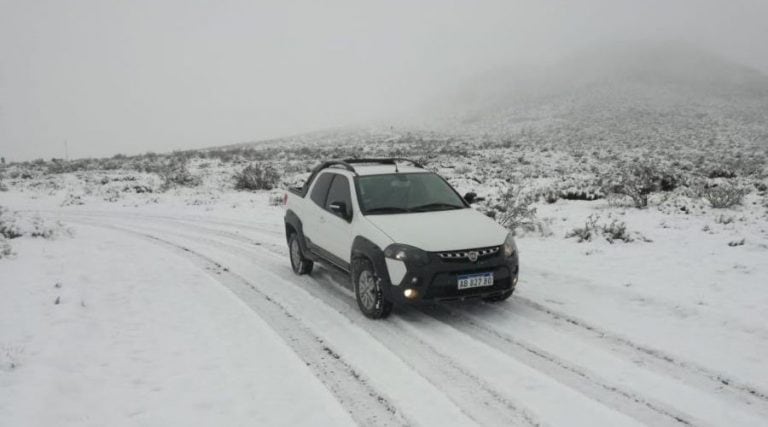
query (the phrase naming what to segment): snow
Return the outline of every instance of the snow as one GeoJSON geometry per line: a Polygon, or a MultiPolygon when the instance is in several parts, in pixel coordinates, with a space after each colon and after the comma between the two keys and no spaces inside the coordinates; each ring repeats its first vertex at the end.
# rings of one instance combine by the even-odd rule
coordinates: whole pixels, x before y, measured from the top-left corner
{"type": "Polygon", "coordinates": [[[183,257],[124,233],[85,226],[75,226],[76,238],[53,241],[22,241],[18,246],[19,258],[0,265],[0,277],[4,278],[0,291],[0,340],[4,354],[0,374],[0,425],[276,425],[349,425],[353,423],[345,410],[274,331],[239,299],[216,283],[209,273],[183,257]]]}
{"type": "MultiPolygon", "coordinates": [[[[47,239],[26,235],[8,241],[16,254],[0,259],[0,425],[348,425],[716,425],[755,426],[768,420],[768,370],[763,360],[768,351],[768,225],[758,201],[750,198],[742,206],[724,210],[700,208],[682,214],[671,201],[653,200],[650,208],[639,210],[604,200],[541,202],[536,205],[540,231],[517,236],[521,260],[521,280],[513,297],[503,304],[468,302],[397,309],[387,321],[370,321],[359,312],[344,274],[318,266],[311,276],[296,277],[289,267],[280,207],[272,203],[279,191],[239,192],[224,188],[222,175],[210,172],[201,188],[129,194],[123,184],[156,186],[149,174],[130,181],[123,172],[33,179],[0,194],[0,205],[15,211],[19,226],[43,228],[60,220],[71,233],[54,233],[47,239]],[[601,224],[615,218],[625,222],[635,241],[610,243],[601,238],[581,243],[563,236],[592,215],[599,215],[601,224]],[[745,238],[744,245],[728,245],[745,238]]],[[[464,177],[476,173],[442,169],[461,192],[475,190],[481,196],[492,195],[501,182],[489,177],[482,186],[464,177]]]]}

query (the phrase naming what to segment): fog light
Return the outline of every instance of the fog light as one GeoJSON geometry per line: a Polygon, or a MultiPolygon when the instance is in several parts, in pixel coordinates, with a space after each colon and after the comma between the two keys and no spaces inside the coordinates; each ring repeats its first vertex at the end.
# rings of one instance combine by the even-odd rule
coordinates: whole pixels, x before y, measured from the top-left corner
{"type": "Polygon", "coordinates": [[[514,276],[513,280],[512,281],[512,285],[513,287],[516,286],[516,285],[518,281],[518,276],[514,276]]]}
{"type": "Polygon", "coordinates": [[[414,299],[418,297],[418,291],[414,289],[409,288],[404,291],[404,296],[409,299],[414,299]]]}

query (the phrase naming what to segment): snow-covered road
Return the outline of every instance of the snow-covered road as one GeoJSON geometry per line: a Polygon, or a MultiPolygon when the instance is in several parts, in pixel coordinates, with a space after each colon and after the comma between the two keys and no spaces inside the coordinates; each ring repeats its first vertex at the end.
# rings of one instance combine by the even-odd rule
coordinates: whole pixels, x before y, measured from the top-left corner
{"type": "MultiPolygon", "coordinates": [[[[64,264],[79,266],[61,283],[100,283],[87,299],[97,299],[94,310],[112,310],[108,322],[95,325],[72,314],[53,323],[80,321],[90,329],[80,329],[86,343],[36,335],[45,325],[22,324],[18,331],[5,330],[23,318],[22,297],[4,283],[1,322],[4,340],[18,343],[31,334],[26,346],[48,358],[85,351],[76,367],[63,359],[47,368],[29,369],[28,377],[0,373],[0,424],[46,424],[61,418],[68,424],[255,424],[468,425],[765,425],[768,419],[768,374],[763,360],[768,351],[768,329],[732,315],[733,319],[715,312],[686,311],[686,304],[646,298],[642,302],[632,293],[601,292],[601,286],[541,265],[523,266],[519,292],[505,304],[461,303],[398,309],[387,321],[370,321],[359,313],[344,274],[320,267],[310,276],[295,276],[289,267],[282,223],[273,210],[238,219],[157,211],[60,209],[46,212],[76,228],[74,239],[30,244],[29,253],[41,253],[32,263],[15,262],[0,266],[1,273],[31,290],[54,270],[66,275],[64,264]],[[116,396],[103,406],[99,386],[116,396]],[[41,339],[67,348],[40,347],[41,339]],[[687,339],[711,336],[715,344],[687,339]],[[166,352],[154,355],[149,349],[159,345],[166,352]],[[45,396],[38,395],[40,384],[48,384],[45,396]],[[125,378],[110,377],[125,368],[125,378]]],[[[91,312],[92,321],[103,319],[91,312]]]]}

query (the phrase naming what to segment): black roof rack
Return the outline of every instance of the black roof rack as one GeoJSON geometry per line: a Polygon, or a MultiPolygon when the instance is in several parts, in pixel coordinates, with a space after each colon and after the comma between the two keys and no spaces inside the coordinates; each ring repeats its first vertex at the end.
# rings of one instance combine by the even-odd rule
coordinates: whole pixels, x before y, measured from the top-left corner
{"type": "Polygon", "coordinates": [[[327,161],[323,163],[316,168],[318,171],[327,168],[335,166],[339,166],[349,171],[355,173],[355,168],[346,161],[340,160],[333,160],[331,161],[327,161]]]}
{"type": "Polygon", "coordinates": [[[308,191],[309,187],[318,173],[326,168],[339,167],[358,175],[352,164],[367,163],[379,164],[394,165],[397,171],[397,162],[411,162],[415,167],[424,168],[421,164],[415,161],[405,158],[352,158],[344,160],[333,160],[324,162],[313,169],[310,175],[300,191],[301,196],[304,197],[308,191]]]}
{"type": "Polygon", "coordinates": [[[407,162],[411,163],[414,167],[423,168],[421,164],[413,160],[405,158],[352,158],[344,160],[347,164],[358,163],[374,163],[383,164],[394,165],[398,162],[407,162]]]}

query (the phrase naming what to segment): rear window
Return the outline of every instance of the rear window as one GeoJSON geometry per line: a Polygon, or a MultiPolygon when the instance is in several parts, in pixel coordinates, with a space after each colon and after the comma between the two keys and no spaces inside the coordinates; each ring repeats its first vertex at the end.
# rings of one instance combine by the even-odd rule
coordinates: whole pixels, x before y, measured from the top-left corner
{"type": "Polygon", "coordinates": [[[315,183],[312,188],[310,196],[311,200],[315,202],[319,207],[324,207],[325,201],[329,186],[335,174],[329,173],[323,173],[316,178],[315,183]]]}
{"type": "Polygon", "coordinates": [[[325,205],[326,209],[330,210],[329,205],[334,202],[341,202],[345,203],[348,209],[351,208],[351,200],[349,182],[346,177],[340,175],[336,175],[330,188],[325,205]]]}

